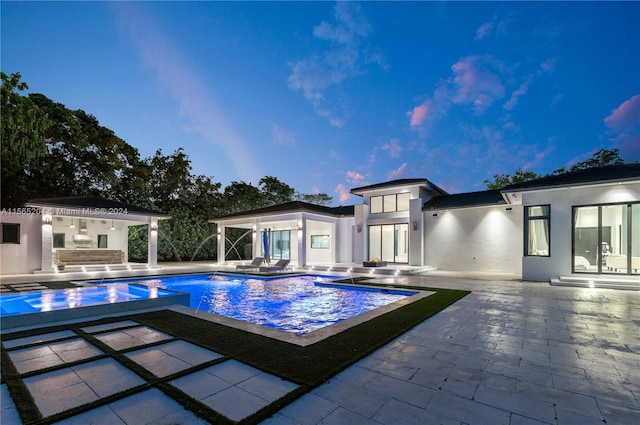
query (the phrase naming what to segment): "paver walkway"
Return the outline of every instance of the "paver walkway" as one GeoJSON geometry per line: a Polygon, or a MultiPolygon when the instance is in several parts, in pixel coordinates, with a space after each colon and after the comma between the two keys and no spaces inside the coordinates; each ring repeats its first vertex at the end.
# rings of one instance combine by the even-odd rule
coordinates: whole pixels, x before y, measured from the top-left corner
{"type": "MultiPolygon", "coordinates": [[[[640,293],[630,291],[557,287],[542,283],[503,281],[485,281],[424,276],[398,279],[408,284],[471,290],[471,294],[345,370],[326,383],[286,407],[263,423],[269,425],[344,424],[382,424],[395,425],[416,424],[603,425],[632,425],[640,423],[640,293]]],[[[217,410],[227,408],[225,415],[236,420],[257,409],[253,402],[259,399],[266,403],[276,394],[284,394],[295,387],[291,384],[231,359],[173,380],[170,384],[217,410]],[[246,397],[238,402],[237,393],[246,397]]],[[[61,422],[65,424],[79,423],[116,424],[167,423],[195,424],[202,423],[158,390],[150,389],[61,422]],[[152,417],[140,415],[142,411],[155,413],[152,417]]],[[[176,370],[195,362],[215,358],[216,353],[194,346],[192,351],[181,342],[145,327],[135,327],[120,331],[116,329],[83,329],[103,337],[103,342],[115,349],[126,349],[130,358],[154,371],[154,360],[170,357],[186,364],[171,361],[176,370]],[[131,348],[144,345],[153,340],[157,345],[136,350],[131,348]],[[113,339],[110,332],[115,332],[122,337],[113,339]]],[[[78,343],[71,335],[61,332],[31,341],[8,341],[14,344],[40,343],[52,351],[11,350],[17,362],[27,370],[34,355],[55,356],[65,363],[66,346],[55,342],[78,343]]],[[[81,383],[63,368],[55,370],[71,385],[87,385],[93,394],[109,394],[114,388],[99,383],[90,371],[77,370],[71,368],[81,383]]],[[[117,365],[99,358],[98,365],[118,377],[121,389],[138,383],[117,365]]],[[[2,404],[0,424],[20,424],[3,385],[0,393],[2,404]]],[[[77,344],[87,356],[98,355],[90,345],[77,344]]],[[[46,406],[46,392],[34,397],[39,406],[46,406]]],[[[35,375],[24,380],[31,391],[37,380],[35,375]]],[[[135,322],[120,322],[122,326],[135,326],[135,322]]]]}
{"type": "Polygon", "coordinates": [[[289,405],[263,424],[269,425],[348,424],[394,425],[423,424],[597,425],[632,425],[640,423],[640,293],[633,291],[556,287],[545,283],[517,282],[494,282],[424,277],[410,277],[407,282],[429,286],[472,290],[471,294],[339,374],[328,382],[289,405]]]}

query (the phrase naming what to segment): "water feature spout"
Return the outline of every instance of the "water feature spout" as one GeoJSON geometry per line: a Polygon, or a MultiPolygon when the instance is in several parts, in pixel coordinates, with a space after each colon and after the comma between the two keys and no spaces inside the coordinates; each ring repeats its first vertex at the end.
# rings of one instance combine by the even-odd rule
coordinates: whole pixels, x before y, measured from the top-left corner
{"type": "Polygon", "coordinates": [[[190,262],[193,262],[197,254],[204,244],[210,239],[217,235],[218,234],[214,233],[203,240],[203,241],[197,248],[193,254],[190,260],[190,262]]]}

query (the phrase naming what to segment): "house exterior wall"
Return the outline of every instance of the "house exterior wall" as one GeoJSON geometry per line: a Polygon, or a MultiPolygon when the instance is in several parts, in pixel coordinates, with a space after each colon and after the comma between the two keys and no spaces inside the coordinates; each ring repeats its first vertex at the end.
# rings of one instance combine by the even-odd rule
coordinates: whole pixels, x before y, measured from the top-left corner
{"type": "Polygon", "coordinates": [[[305,246],[307,254],[307,264],[322,264],[333,263],[337,245],[336,236],[333,223],[315,221],[307,220],[305,246]],[[329,248],[311,248],[311,237],[316,235],[329,235],[329,248]]]}
{"type": "Polygon", "coordinates": [[[4,243],[0,244],[0,274],[19,274],[30,273],[41,268],[42,232],[42,215],[1,214],[0,217],[0,223],[7,223],[20,224],[20,244],[4,243]]]}
{"type": "Polygon", "coordinates": [[[425,235],[425,259],[424,264],[444,270],[459,271],[475,271],[520,273],[523,253],[522,206],[502,206],[461,208],[445,211],[424,211],[425,235]]]}
{"type": "Polygon", "coordinates": [[[354,217],[346,217],[344,218],[339,218],[335,225],[336,230],[335,241],[335,262],[340,263],[350,263],[354,261],[353,239],[352,234],[355,232],[354,217]]]}
{"type": "Polygon", "coordinates": [[[586,186],[525,192],[520,193],[523,206],[550,205],[550,256],[544,257],[525,256],[522,260],[523,280],[545,281],[562,276],[568,276],[572,274],[572,235],[573,229],[572,210],[574,206],[579,206],[628,202],[637,202],[640,198],[640,185],[635,181],[630,183],[586,186]]]}

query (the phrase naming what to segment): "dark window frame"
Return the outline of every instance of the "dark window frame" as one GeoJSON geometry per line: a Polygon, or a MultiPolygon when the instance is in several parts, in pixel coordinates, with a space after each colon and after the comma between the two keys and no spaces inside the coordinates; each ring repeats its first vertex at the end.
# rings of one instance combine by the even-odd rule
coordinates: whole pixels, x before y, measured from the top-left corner
{"type": "Polygon", "coordinates": [[[551,257],[551,204],[540,204],[538,205],[528,205],[524,206],[524,244],[523,251],[525,257],[539,257],[546,258],[551,257]],[[529,241],[530,235],[529,231],[530,227],[530,223],[536,221],[547,222],[547,241],[548,247],[547,254],[538,254],[529,252],[529,241]],[[546,208],[547,213],[544,215],[530,216],[529,214],[530,208],[535,208],[537,207],[546,208]]]}

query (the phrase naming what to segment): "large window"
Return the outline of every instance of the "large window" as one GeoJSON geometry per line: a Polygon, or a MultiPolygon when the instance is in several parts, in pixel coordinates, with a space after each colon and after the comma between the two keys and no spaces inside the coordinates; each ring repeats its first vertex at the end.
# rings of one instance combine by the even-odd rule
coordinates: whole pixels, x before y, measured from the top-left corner
{"type": "MultiPolygon", "coordinates": [[[[290,231],[288,230],[276,231],[278,230],[270,230],[269,235],[270,259],[290,259],[290,244],[290,231]]],[[[262,253],[264,256],[264,246],[262,246],[262,253]]]]}
{"type": "Polygon", "coordinates": [[[640,204],[615,204],[573,207],[573,272],[629,274],[638,274],[640,267],[640,204]]]}
{"type": "Polygon", "coordinates": [[[403,193],[379,196],[374,196],[370,198],[370,213],[381,213],[401,211],[409,211],[410,192],[403,193]]]}
{"type": "Polygon", "coordinates": [[[369,226],[369,260],[377,258],[383,261],[397,263],[408,263],[408,224],[389,224],[387,225],[377,225],[369,226]]]}
{"type": "Polygon", "coordinates": [[[531,206],[525,207],[525,247],[524,251],[526,256],[550,256],[550,205],[542,205],[540,206],[531,206]]]}

